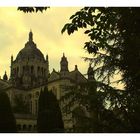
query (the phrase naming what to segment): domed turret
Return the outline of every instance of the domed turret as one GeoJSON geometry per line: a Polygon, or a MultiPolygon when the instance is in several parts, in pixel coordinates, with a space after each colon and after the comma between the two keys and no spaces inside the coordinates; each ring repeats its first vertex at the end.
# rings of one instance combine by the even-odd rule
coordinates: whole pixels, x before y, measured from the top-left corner
{"type": "Polygon", "coordinates": [[[11,64],[11,75],[10,79],[15,86],[20,88],[27,88],[25,89],[36,87],[38,86],[46,83],[48,75],[48,60],[49,59],[45,60],[44,56],[40,50],[37,47],[33,40],[33,34],[31,30],[29,33],[29,37],[27,43],[26,43],[24,48],[19,52],[15,60],[12,59],[11,64]]]}
{"type": "Polygon", "coordinates": [[[29,36],[29,40],[25,45],[25,46],[18,54],[16,59],[17,61],[25,59],[32,59],[36,58],[36,59],[44,61],[45,60],[43,55],[41,51],[37,48],[35,43],[33,41],[33,34],[30,30],[29,36]]]}

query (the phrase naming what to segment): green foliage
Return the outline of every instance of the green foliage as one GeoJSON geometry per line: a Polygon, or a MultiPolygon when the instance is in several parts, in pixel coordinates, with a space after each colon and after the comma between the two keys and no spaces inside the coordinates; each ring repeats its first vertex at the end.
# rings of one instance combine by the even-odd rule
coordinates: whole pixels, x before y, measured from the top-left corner
{"type": "Polygon", "coordinates": [[[5,132],[7,133],[16,132],[16,121],[12,112],[12,109],[11,108],[9,99],[7,95],[4,91],[0,91],[0,131],[1,133],[5,133],[5,132]]]}
{"type": "Polygon", "coordinates": [[[80,85],[80,87],[75,86],[69,87],[64,88],[67,92],[67,94],[61,98],[61,102],[66,102],[64,106],[63,110],[66,114],[70,114],[72,113],[73,118],[71,119],[75,120],[74,126],[73,128],[73,132],[82,132],[86,133],[93,132],[97,132],[95,133],[102,132],[127,132],[129,131],[125,128],[127,127],[124,123],[124,118],[121,116],[119,108],[117,111],[113,109],[118,107],[119,101],[117,100],[119,95],[116,93],[121,92],[121,90],[116,91],[111,87],[100,82],[98,82],[94,80],[95,81],[90,81],[84,84],[80,85]],[[98,91],[97,87],[102,87],[102,89],[106,87],[106,85],[108,89],[105,93],[100,90],[98,91]],[[111,103],[108,110],[108,102],[112,102],[111,103]],[[116,112],[118,113],[116,116],[116,112]]]}
{"type": "Polygon", "coordinates": [[[28,13],[37,12],[35,13],[40,12],[41,12],[45,11],[50,7],[18,7],[18,10],[23,11],[24,13],[28,13]]]}
{"type": "Polygon", "coordinates": [[[64,132],[64,126],[63,122],[60,108],[57,100],[55,96],[52,91],[47,91],[49,90],[45,87],[43,91],[41,90],[40,96],[39,99],[39,105],[38,118],[37,122],[38,132],[55,133],[64,132]]]}
{"type": "MultiPolygon", "coordinates": [[[[66,30],[69,35],[70,35],[82,27],[85,31],[85,35],[89,36],[89,41],[85,43],[84,47],[88,53],[94,54],[92,59],[85,58],[85,60],[88,60],[92,62],[94,66],[94,72],[98,80],[97,84],[98,94],[101,93],[104,95],[103,99],[109,101],[110,104],[109,109],[115,111],[113,110],[117,110],[118,116],[122,116],[115,120],[117,126],[117,119],[123,120],[123,132],[140,132],[140,126],[138,125],[140,122],[139,115],[140,115],[139,111],[140,104],[139,100],[140,84],[140,74],[139,69],[140,55],[140,29],[139,27],[140,23],[140,19],[139,15],[140,9],[138,8],[103,8],[85,7],[80,10],[70,17],[71,22],[66,24],[61,31],[63,34],[66,30]],[[112,87],[111,78],[116,74],[120,74],[123,78],[115,83],[122,82],[125,86],[124,90],[119,90],[112,87]]],[[[95,103],[94,107],[98,109],[98,104],[95,103]]],[[[117,117],[111,114],[112,118],[117,117]]],[[[116,131],[120,130],[119,125],[116,131]]],[[[102,99],[102,94],[98,97],[102,99]]],[[[110,131],[113,129],[112,124],[110,131]]],[[[97,96],[94,101],[98,99],[97,96]]],[[[103,104],[101,101],[101,105],[103,104]]]]}

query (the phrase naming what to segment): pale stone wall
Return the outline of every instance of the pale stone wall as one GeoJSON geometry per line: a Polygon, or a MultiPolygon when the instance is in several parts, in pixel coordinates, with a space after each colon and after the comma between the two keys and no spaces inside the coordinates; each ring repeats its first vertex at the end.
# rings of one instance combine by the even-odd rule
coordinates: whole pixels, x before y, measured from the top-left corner
{"type": "Polygon", "coordinates": [[[32,86],[35,87],[36,85],[40,85],[45,83],[47,79],[48,75],[48,61],[39,60],[35,58],[33,59],[23,59],[22,61],[20,60],[16,60],[12,62],[11,67],[11,79],[15,80],[13,82],[12,80],[13,84],[14,85],[20,82],[16,80],[14,79],[16,78],[22,78],[20,79],[22,82],[22,86],[26,88],[28,88],[32,86]],[[29,70],[27,73],[26,68],[28,65],[29,70]],[[36,80],[31,81],[31,77],[36,80]]]}
{"type": "Polygon", "coordinates": [[[28,132],[37,132],[37,123],[36,119],[29,119],[21,118],[17,118],[16,121],[17,128],[19,133],[21,132],[25,132],[23,133],[28,132]]]}

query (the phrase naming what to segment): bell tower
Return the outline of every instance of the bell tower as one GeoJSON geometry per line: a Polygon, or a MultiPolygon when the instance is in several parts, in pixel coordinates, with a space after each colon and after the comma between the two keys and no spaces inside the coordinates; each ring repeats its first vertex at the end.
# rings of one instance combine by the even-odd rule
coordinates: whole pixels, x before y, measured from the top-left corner
{"type": "Polygon", "coordinates": [[[67,56],[66,58],[64,52],[60,62],[60,72],[68,72],[69,70],[68,69],[68,65],[67,56]]]}

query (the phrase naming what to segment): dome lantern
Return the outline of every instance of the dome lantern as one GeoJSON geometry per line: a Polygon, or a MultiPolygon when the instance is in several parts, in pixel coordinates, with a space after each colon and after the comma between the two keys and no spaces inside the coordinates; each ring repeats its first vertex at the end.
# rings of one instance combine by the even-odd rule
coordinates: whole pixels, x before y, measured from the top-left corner
{"type": "Polygon", "coordinates": [[[44,61],[45,59],[44,60],[44,55],[42,53],[37,47],[35,43],[33,41],[33,34],[31,30],[29,33],[29,40],[25,45],[25,46],[18,54],[16,58],[16,60],[21,60],[29,58],[30,59],[34,59],[35,58],[39,60],[44,61]]]}
{"type": "Polygon", "coordinates": [[[29,33],[29,42],[32,42],[33,40],[33,34],[31,30],[29,33]]]}

